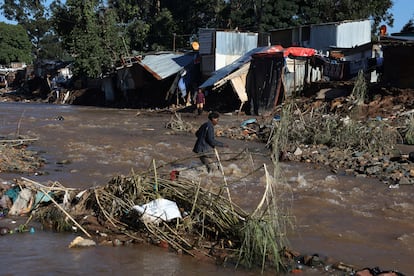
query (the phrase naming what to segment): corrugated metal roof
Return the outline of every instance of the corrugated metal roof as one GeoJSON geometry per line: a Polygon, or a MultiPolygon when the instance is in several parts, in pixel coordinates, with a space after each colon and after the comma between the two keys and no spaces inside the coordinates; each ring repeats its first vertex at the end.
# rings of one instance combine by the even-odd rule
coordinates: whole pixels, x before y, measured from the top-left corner
{"type": "Polygon", "coordinates": [[[387,37],[390,39],[398,40],[409,41],[414,41],[414,34],[398,34],[395,33],[391,34],[392,35],[387,37]]]}
{"type": "Polygon", "coordinates": [[[213,75],[200,85],[200,88],[205,88],[211,86],[213,86],[216,82],[229,75],[233,72],[235,71],[251,60],[251,56],[256,53],[260,52],[268,48],[269,47],[261,47],[253,49],[242,56],[232,63],[214,72],[213,75]]]}
{"type": "Polygon", "coordinates": [[[177,73],[182,69],[193,62],[194,62],[195,54],[193,53],[186,54],[170,53],[164,53],[160,54],[150,55],[145,56],[141,61],[137,62],[142,66],[156,78],[156,79],[161,80],[166,78],[177,73]]]}
{"type": "Polygon", "coordinates": [[[243,75],[247,75],[248,72],[250,67],[250,62],[248,62],[244,64],[239,68],[230,74],[214,83],[214,88],[217,88],[223,85],[228,81],[233,79],[234,78],[238,78],[243,75]]]}

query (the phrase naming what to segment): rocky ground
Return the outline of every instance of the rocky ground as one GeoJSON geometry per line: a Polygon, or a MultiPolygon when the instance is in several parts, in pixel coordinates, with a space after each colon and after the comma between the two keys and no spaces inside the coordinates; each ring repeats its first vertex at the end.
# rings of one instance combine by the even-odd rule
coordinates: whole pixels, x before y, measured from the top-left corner
{"type": "MultiPolygon", "coordinates": [[[[310,163],[317,167],[328,167],[335,173],[343,173],[360,177],[375,177],[390,185],[399,185],[414,184],[414,148],[412,138],[408,136],[409,130],[414,128],[414,90],[408,89],[404,90],[376,88],[369,94],[364,104],[357,104],[351,93],[343,88],[323,89],[312,96],[296,98],[293,102],[293,117],[288,126],[288,141],[281,154],[282,161],[293,161],[310,163]],[[346,123],[354,128],[347,137],[341,138],[349,141],[338,141],[334,136],[352,127],[346,127],[346,123]],[[341,96],[329,99],[329,91],[335,89],[341,96]]],[[[280,117],[283,112],[280,107],[276,112],[263,117],[248,125],[240,133],[240,129],[228,126],[219,126],[219,135],[240,139],[256,139],[269,143],[269,135],[272,127],[276,128],[281,124],[273,119],[280,117]]]]}
{"type": "MultiPolygon", "coordinates": [[[[328,112],[321,116],[331,116],[342,121],[350,119],[357,122],[358,130],[365,134],[368,140],[364,142],[363,137],[356,138],[361,140],[361,144],[356,145],[360,142],[355,141],[355,147],[346,148],[324,144],[301,144],[293,148],[287,157],[289,160],[312,163],[318,166],[329,166],[334,173],[342,172],[359,177],[376,177],[386,183],[394,185],[414,184],[414,157],[412,152],[414,147],[406,145],[413,143],[408,133],[414,126],[414,90],[402,90],[384,91],[372,95],[371,100],[357,107],[351,97],[341,97],[324,103],[328,112]],[[354,109],[354,113],[349,111],[354,109]],[[391,137],[386,137],[387,133],[391,137]],[[394,141],[398,144],[393,145],[394,141]]],[[[321,104],[321,100],[303,102],[302,110],[310,110],[312,106],[321,104]]]]}

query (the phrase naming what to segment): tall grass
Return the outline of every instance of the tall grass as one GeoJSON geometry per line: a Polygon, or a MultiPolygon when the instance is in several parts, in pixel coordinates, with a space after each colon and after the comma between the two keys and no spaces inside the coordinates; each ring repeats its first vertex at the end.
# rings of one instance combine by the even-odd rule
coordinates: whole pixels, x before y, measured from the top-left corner
{"type": "Polygon", "coordinates": [[[351,96],[355,101],[356,105],[359,106],[364,104],[367,92],[367,85],[363,70],[360,70],[358,73],[357,78],[355,82],[354,87],[352,91],[351,96]]]}
{"type": "Polygon", "coordinates": [[[287,232],[294,230],[294,217],[290,215],[291,206],[285,203],[292,199],[289,196],[290,189],[287,185],[283,185],[284,181],[279,160],[281,152],[286,150],[288,143],[289,135],[289,124],[291,124],[292,105],[287,102],[282,111],[280,121],[273,121],[273,127],[267,144],[271,150],[271,157],[274,169],[273,178],[269,174],[265,165],[266,189],[263,197],[256,209],[249,217],[244,224],[240,231],[242,238],[242,243],[239,252],[238,264],[248,267],[252,267],[260,264],[263,272],[267,266],[274,267],[278,271],[285,269],[280,253],[289,243],[287,236],[287,232]]]}
{"type": "Polygon", "coordinates": [[[404,136],[406,143],[410,145],[414,145],[414,115],[411,115],[408,120],[407,129],[404,136]]]}

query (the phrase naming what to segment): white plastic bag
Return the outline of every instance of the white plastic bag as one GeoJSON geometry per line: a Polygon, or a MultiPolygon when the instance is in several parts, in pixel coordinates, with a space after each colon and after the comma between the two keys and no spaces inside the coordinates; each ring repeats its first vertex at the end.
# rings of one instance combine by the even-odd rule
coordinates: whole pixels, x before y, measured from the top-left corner
{"type": "Polygon", "coordinates": [[[176,218],[182,218],[176,202],[161,198],[159,198],[141,206],[139,205],[132,206],[134,207],[132,208],[142,215],[142,220],[145,222],[158,223],[162,220],[163,221],[170,221],[176,218]]]}

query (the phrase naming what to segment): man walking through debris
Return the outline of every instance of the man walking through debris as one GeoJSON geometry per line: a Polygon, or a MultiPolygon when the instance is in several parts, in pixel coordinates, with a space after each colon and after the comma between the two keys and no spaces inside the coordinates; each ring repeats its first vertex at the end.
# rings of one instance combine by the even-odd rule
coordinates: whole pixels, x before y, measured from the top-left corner
{"type": "Polygon", "coordinates": [[[201,88],[199,88],[196,97],[196,106],[198,113],[198,115],[200,115],[202,114],[205,103],[205,96],[201,88]]]}
{"type": "Polygon", "coordinates": [[[221,147],[227,147],[227,145],[215,139],[214,126],[217,125],[219,118],[219,114],[216,112],[211,112],[208,116],[208,121],[203,124],[199,128],[196,133],[197,140],[192,151],[201,155],[199,157],[201,161],[206,167],[208,173],[213,172],[217,168],[217,164],[212,161],[211,154],[212,156],[211,149],[215,148],[216,146],[221,147]]]}

